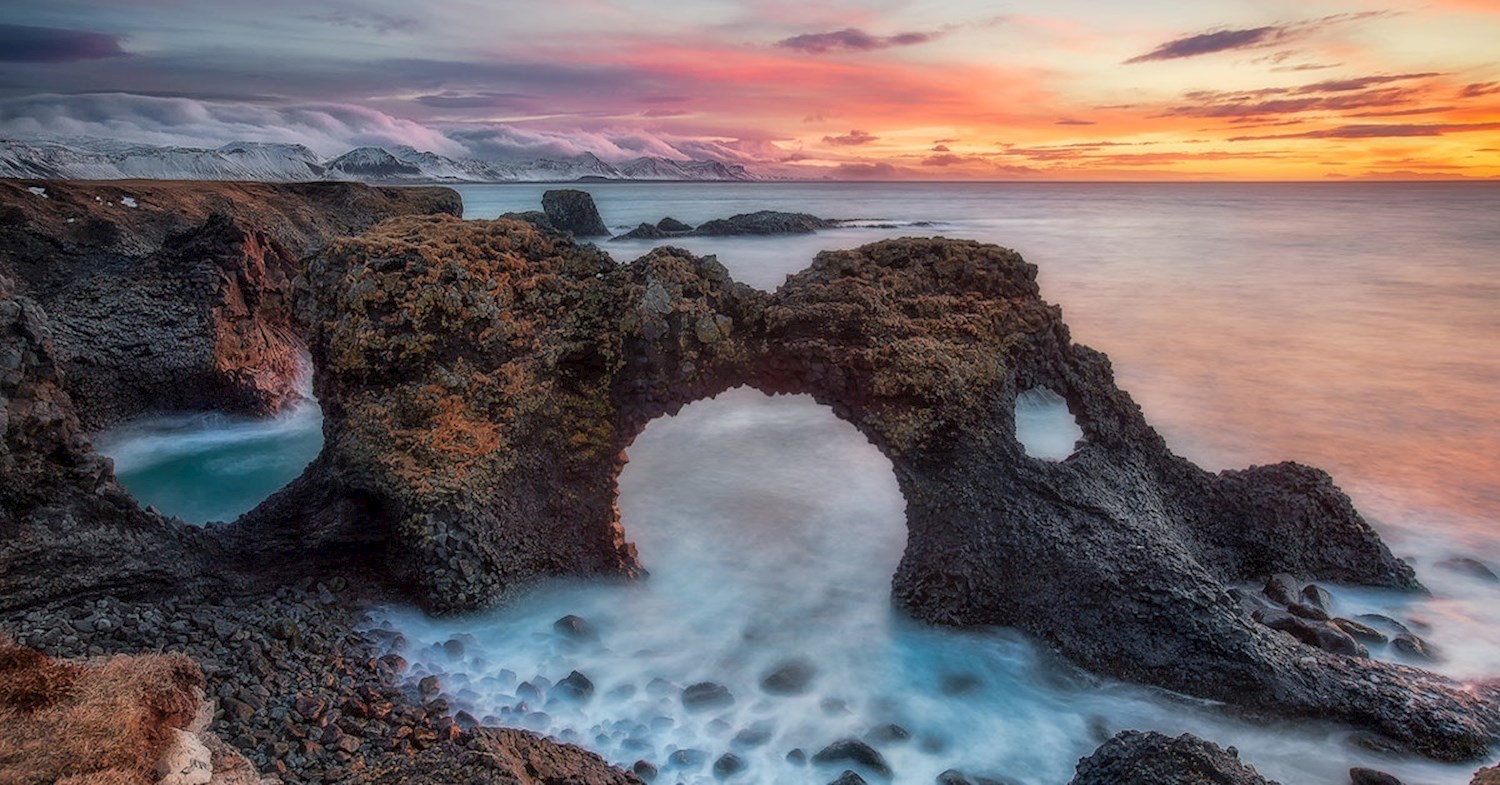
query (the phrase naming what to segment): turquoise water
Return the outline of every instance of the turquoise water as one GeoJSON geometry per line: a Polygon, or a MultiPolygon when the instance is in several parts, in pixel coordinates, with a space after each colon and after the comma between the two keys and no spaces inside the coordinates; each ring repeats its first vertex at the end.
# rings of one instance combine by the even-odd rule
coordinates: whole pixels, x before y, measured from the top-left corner
{"type": "Polygon", "coordinates": [[[118,478],[140,503],[193,523],[234,520],[296,477],[322,448],[321,413],[316,404],[306,403],[268,421],[212,413],[150,417],[95,437],[95,448],[113,458],[118,478]]]}
{"type": "MultiPolygon", "coordinates": [[[[1039,266],[1043,296],[1060,305],[1076,339],[1109,353],[1119,380],[1178,452],[1212,469],[1294,459],[1328,468],[1399,554],[1414,559],[1431,599],[1334,587],[1341,612],[1381,611],[1422,621],[1445,659],[1434,668],[1462,678],[1500,676],[1500,587],[1436,566],[1447,555],[1500,562],[1500,221],[1500,188],[1490,184],[1106,185],[1004,184],[588,184],[608,224],[621,228],[669,215],[691,223],[766,207],[895,224],[778,238],[696,238],[674,242],[717,257],[740,280],[770,289],[825,248],[851,247],[888,236],[939,234],[1008,244],[1039,266]]],[[[374,620],[405,632],[418,673],[440,673],[457,707],[580,742],[627,766],[639,757],[663,764],[676,749],[702,749],[712,757],[671,781],[713,781],[708,765],[727,748],[741,752],[752,768],[734,782],[827,782],[836,772],[789,769],[780,761],[790,747],[816,748],[840,735],[895,721],[913,733],[913,742],[886,749],[903,782],[928,783],[948,765],[1024,783],[1060,783],[1103,734],[1126,727],[1193,732],[1238,749],[1264,773],[1286,783],[1343,782],[1350,765],[1371,765],[1418,784],[1466,783],[1473,767],[1373,758],[1347,742],[1347,729],[1313,723],[1255,725],[1235,720],[1215,706],[1079,674],[1009,630],[940,631],[911,624],[889,610],[888,580],[904,544],[903,507],[888,464],[857,432],[805,397],[769,398],[741,389],[654,422],[631,448],[619,499],[625,527],[653,578],[636,586],[557,586],[501,612],[460,620],[431,620],[409,608],[387,608],[374,620]],[[693,714],[650,690],[653,678],[680,686],[708,678],[728,685],[737,702],[717,713],[693,714]],[[812,658],[818,675],[807,695],[773,699],[758,687],[766,668],[796,655],[812,658]],[[580,707],[534,698],[521,710],[520,681],[545,687],[575,669],[595,680],[595,698],[580,707]],[[551,622],[569,612],[587,617],[600,633],[597,644],[570,646],[551,633],[551,622]],[[748,728],[768,735],[764,745],[736,748],[733,737],[748,728]],[[457,659],[432,647],[457,636],[466,644],[457,659]],[[941,688],[955,673],[973,688],[953,696],[941,688]]],[[[316,451],[318,420],[310,415],[258,424],[211,418],[177,418],[106,435],[126,483],[145,502],[193,520],[230,517],[297,472],[316,451]]],[[[461,187],[470,218],[536,207],[546,185],[461,187]]],[[[1035,400],[1020,415],[1034,453],[1062,458],[1072,447],[1071,423],[1035,400]]],[[[653,243],[602,243],[621,262],[643,254],[653,243]]]]}

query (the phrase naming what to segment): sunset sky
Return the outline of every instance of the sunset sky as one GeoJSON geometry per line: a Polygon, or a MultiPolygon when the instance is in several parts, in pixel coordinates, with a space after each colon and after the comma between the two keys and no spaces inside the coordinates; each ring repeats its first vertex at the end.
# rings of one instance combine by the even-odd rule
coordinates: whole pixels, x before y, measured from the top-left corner
{"type": "Polygon", "coordinates": [[[1500,0],[1234,0],[1110,2],[1091,0],[913,2],[908,0],[723,2],[403,0],[13,0],[0,6],[0,138],[88,136],[203,147],[238,140],[300,142],[329,155],[363,144],[407,144],[451,155],[512,160],[594,153],[609,161],[651,155],[731,160],[781,176],[900,179],[1271,179],[1500,177],[1500,0]]]}

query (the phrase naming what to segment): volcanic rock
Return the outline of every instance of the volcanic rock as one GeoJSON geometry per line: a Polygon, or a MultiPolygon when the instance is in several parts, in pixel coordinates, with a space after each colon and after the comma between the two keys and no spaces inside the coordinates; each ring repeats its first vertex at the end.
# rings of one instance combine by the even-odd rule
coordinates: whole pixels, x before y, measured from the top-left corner
{"type": "Polygon", "coordinates": [[[1349,770],[1350,785],[1403,785],[1402,781],[1394,776],[1381,771],[1365,768],[1356,767],[1349,770]]]}
{"type": "Polygon", "coordinates": [[[378,188],[352,183],[267,184],[142,181],[93,182],[44,181],[49,199],[36,199],[18,181],[0,181],[0,275],[13,276],[18,293],[34,299],[50,316],[56,356],[82,424],[96,430],[152,410],[218,410],[267,415],[302,397],[296,383],[305,373],[300,325],[292,311],[292,285],[303,257],[322,249],[333,237],[360,232],[386,217],[415,213],[461,213],[458,194],[446,188],[378,188]],[[140,206],[131,210],[114,204],[132,195],[140,206]]]}
{"type": "Polygon", "coordinates": [[[553,227],[562,232],[569,232],[578,237],[608,236],[610,232],[604,223],[590,195],[586,192],[574,189],[558,189],[546,191],[543,195],[542,203],[545,214],[553,227]]]}
{"type": "Polygon", "coordinates": [[[1070,785],[1238,785],[1278,785],[1258,774],[1253,767],[1241,763],[1234,749],[1225,750],[1212,743],[1188,734],[1172,738],[1153,732],[1123,731],[1109,740],[1088,757],[1080,760],[1070,785]]]}
{"type": "Polygon", "coordinates": [[[693,231],[694,227],[669,216],[661,219],[654,227],[662,232],[675,233],[688,232],[693,231]]]}
{"type": "MultiPolygon", "coordinates": [[[[557,576],[637,575],[639,567],[614,505],[622,452],[651,419],[740,384],[772,393],[810,393],[857,426],[892,461],[907,501],[908,546],[892,583],[895,602],[920,620],[953,625],[1009,625],[1028,631],[1082,665],[1107,674],[1286,715],[1340,719],[1376,730],[1437,759],[1465,759],[1482,754],[1496,733],[1493,699],[1423,671],[1325,653],[1249,620],[1227,588],[1277,572],[1345,583],[1419,590],[1411,568],[1392,554],[1325,473],[1292,462],[1213,474],[1173,455],[1128,395],[1115,386],[1106,357],[1072,342],[1056,308],[1040,299],[1033,267],[1009,250],[967,241],[907,238],[824,254],[771,295],[740,285],[717,262],[665,247],[623,266],[594,249],[513,221],[395,218],[359,238],[337,241],[310,263],[300,305],[311,314],[316,393],[325,406],[326,450],[275,507],[319,522],[315,538],[384,536],[388,575],[428,609],[447,613],[501,603],[538,581],[557,576]],[[1085,434],[1077,452],[1065,463],[1031,460],[1015,438],[1014,401],[1020,391],[1043,386],[1061,393],[1085,434]],[[717,325],[710,342],[699,328],[707,318],[717,325]]],[[[240,524],[247,538],[272,521],[254,511],[240,524]]]]}
{"type": "Polygon", "coordinates": [[[698,236],[805,234],[818,230],[837,227],[839,222],[820,218],[804,213],[791,213],[768,210],[762,210],[751,213],[739,214],[723,219],[716,219],[705,222],[689,233],[698,236]]]}
{"type": "Polygon", "coordinates": [[[893,777],[893,771],[880,752],[861,740],[850,738],[833,742],[812,756],[811,760],[817,764],[851,764],[862,767],[871,773],[886,779],[893,777]]]}

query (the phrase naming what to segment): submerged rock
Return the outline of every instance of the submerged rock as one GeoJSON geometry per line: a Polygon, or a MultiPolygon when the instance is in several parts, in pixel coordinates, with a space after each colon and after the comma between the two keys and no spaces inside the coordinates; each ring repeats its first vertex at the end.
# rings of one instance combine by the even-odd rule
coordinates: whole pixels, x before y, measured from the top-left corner
{"type": "Polygon", "coordinates": [[[792,660],[780,665],[761,680],[761,688],[768,693],[780,695],[793,695],[805,693],[816,674],[816,670],[811,663],[800,660],[792,660]]]}
{"type": "Polygon", "coordinates": [[[853,764],[863,768],[873,774],[889,780],[893,775],[893,771],[880,752],[859,739],[847,738],[832,743],[811,757],[811,761],[817,764],[853,764]]]}
{"type": "Polygon", "coordinates": [[[681,700],[684,707],[693,710],[723,707],[734,704],[734,698],[728,689],[720,684],[709,682],[704,682],[691,685],[682,691],[681,700]]]}
{"type": "Polygon", "coordinates": [[[702,236],[799,234],[810,233],[820,229],[834,228],[840,225],[838,221],[824,219],[804,213],[791,213],[768,210],[735,215],[728,218],[710,220],[699,225],[691,234],[702,236]]]}
{"type": "Polygon", "coordinates": [[[610,232],[604,223],[590,195],[584,191],[573,189],[557,189],[544,192],[542,202],[544,212],[553,227],[560,231],[569,232],[578,237],[608,236],[610,232]]]}
{"type": "Polygon", "coordinates": [[[1356,767],[1349,770],[1350,785],[1403,785],[1402,781],[1396,777],[1385,772],[1366,768],[1360,768],[1356,767]]]}
{"type": "Polygon", "coordinates": [[[867,781],[854,771],[846,769],[836,778],[829,783],[829,785],[867,785],[867,781]]]}
{"type": "Polygon", "coordinates": [[[1278,785],[1258,774],[1253,767],[1242,764],[1233,748],[1228,750],[1189,734],[1172,738],[1153,732],[1124,731],[1113,737],[1088,757],[1080,760],[1070,785],[1223,785],[1278,785]]]}
{"type": "Polygon", "coordinates": [[[1476,559],[1469,557],[1450,557],[1437,562],[1437,566],[1489,582],[1500,582],[1500,577],[1486,564],[1476,559]]]}

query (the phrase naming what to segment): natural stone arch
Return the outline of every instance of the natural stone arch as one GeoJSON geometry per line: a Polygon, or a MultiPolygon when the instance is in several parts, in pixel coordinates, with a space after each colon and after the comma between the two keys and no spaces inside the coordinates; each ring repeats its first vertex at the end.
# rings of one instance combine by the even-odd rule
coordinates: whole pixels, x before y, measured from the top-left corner
{"type": "Polygon", "coordinates": [[[548,576],[635,575],[637,565],[614,504],[622,451],[651,419],[728,388],[747,384],[772,393],[808,393],[857,427],[890,459],[907,504],[908,547],[893,580],[893,598],[920,620],[1019,626],[1092,670],[1284,714],[1333,717],[1378,730],[1435,758],[1476,757],[1496,733],[1494,699],[1415,669],[1329,655],[1255,624],[1226,587],[1275,572],[1379,586],[1419,589],[1410,567],[1393,557],[1324,472],[1291,463],[1213,475],[1172,454],[1126,393],[1116,388],[1105,356],[1072,343],[1058,309],[1040,299],[1033,267],[1006,249],[964,241],[908,238],[825,254],[769,295],[733,282],[717,262],[668,247],[621,266],[596,249],[510,221],[468,222],[442,217],[398,219],[330,247],[310,265],[302,297],[325,415],[325,452],[302,478],[239,524],[243,537],[290,540],[287,548],[378,547],[395,581],[429,610],[460,611],[498,602],[548,576]],[[1066,462],[1030,458],[1015,439],[1013,413],[1017,392],[1041,385],[1063,395],[1086,437],[1066,462]]]}

